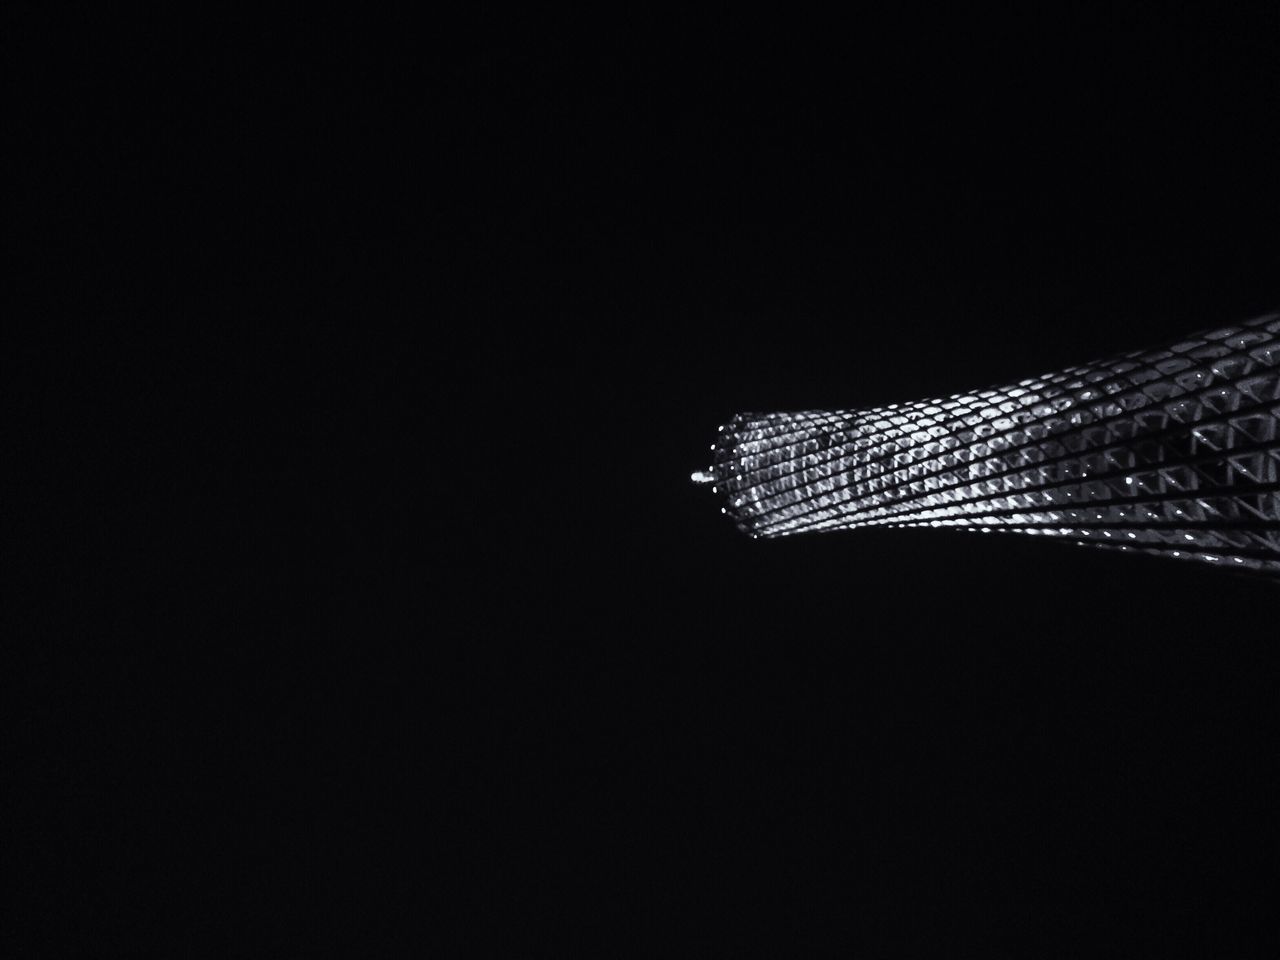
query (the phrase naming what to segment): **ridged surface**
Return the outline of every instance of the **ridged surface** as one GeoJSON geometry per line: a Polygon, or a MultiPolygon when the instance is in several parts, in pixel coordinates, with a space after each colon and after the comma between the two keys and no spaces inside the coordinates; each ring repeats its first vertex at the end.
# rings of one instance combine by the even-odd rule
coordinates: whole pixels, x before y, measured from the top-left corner
{"type": "Polygon", "coordinates": [[[1174,557],[1280,575],[1280,315],[1271,315],[1237,326],[1206,332],[1160,349],[1136,352],[995,388],[873,409],[737,415],[718,432],[710,474],[728,501],[724,509],[743,531],[757,538],[874,526],[945,526],[985,532],[1014,532],[1174,557]]]}

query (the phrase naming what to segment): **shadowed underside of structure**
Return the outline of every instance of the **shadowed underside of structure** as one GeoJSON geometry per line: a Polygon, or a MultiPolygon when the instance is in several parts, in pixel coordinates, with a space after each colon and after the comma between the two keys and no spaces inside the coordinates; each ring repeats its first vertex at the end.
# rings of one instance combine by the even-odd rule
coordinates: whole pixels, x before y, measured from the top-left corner
{"type": "Polygon", "coordinates": [[[693,476],[727,498],[724,510],[747,535],[764,538],[875,526],[942,526],[982,532],[1012,532],[1202,562],[1280,576],[1280,313],[1201,334],[1159,349],[1140,351],[972,393],[861,410],[739,414],[718,430],[711,467],[693,476]]]}

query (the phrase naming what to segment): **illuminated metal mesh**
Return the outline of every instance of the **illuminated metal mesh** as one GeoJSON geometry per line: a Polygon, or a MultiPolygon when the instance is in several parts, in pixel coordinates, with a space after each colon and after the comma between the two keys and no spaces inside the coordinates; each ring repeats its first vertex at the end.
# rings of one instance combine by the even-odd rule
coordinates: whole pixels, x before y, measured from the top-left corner
{"type": "Polygon", "coordinates": [[[719,429],[711,468],[693,476],[727,495],[725,511],[749,536],[766,537],[876,526],[944,526],[984,532],[1017,532],[1280,575],[1280,315],[1271,315],[1234,327],[1207,332],[1161,349],[1136,352],[991,389],[867,410],[740,414],[719,429]]]}

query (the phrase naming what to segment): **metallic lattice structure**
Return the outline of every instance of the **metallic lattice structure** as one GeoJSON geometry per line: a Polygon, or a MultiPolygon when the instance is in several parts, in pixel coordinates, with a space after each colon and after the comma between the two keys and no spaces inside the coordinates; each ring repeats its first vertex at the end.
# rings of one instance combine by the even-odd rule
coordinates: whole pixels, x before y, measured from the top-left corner
{"type": "Polygon", "coordinates": [[[984,532],[1014,532],[1208,563],[1280,576],[1280,313],[1232,327],[1206,332],[1160,349],[1135,352],[991,389],[867,410],[740,414],[719,429],[711,467],[692,476],[728,497],[723,511],[753,538],[877,526],[944,526],[984,532]]]}

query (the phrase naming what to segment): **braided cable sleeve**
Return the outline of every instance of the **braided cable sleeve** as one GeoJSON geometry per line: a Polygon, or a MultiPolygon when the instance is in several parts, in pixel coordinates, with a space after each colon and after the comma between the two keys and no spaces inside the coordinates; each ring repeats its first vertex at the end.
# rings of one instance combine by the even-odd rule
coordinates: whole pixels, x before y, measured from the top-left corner
{"type": "Polygon", "coordinates": [[[1202,333],[1158,349],[1138,351],[989,389],[871,409],[736,415],[718,431],[710,468],[694,476],[725,495],[724,511],[744,533],[761,538],[875,526],[953,527],[970,531],[1020,533],[1214,564],[1280,576],[1280,313],[1202,333]]]}

